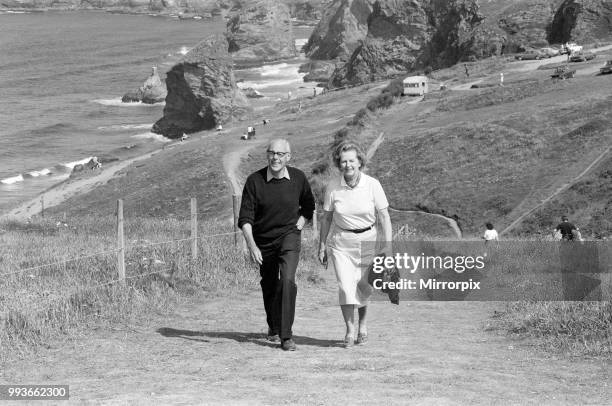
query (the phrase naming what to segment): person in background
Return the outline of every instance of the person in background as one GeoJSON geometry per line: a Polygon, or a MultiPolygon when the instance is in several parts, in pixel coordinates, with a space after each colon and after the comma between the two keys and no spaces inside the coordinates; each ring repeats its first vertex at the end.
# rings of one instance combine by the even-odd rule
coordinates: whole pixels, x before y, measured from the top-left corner
{"type": "Polygon", "coordinates": [[[569,241],[576,239],[577,241],[582,239],[579,231],[577,227],[573,224],[568,221],[568,217],[564,215],[561,220],[563,220],[556,227],[554,231],[556,233],[560,233],[562,240],[569,241]]]}
{"type": "Polygon", "coordinates": [[[483,238],[485,240],[485,244],[489,242],[490,241],[499,241],[499,238],[498,233],[495,229],[492,223],[488,222],[485,224],[486,228],[483,238]]]}
{"type": "Polygon", "coordinates": [[[366,320],[367,308],[372,289],[367,280],[367,269],[372,262],[376,253],[392,257],[392,231],[387,198],[379,181],[362,172],[366,164],[366,157],[358,145],[349,141],[345,141],[337,147],[333,155],[334,162],[341,174],[327,185],[324,201],[324,213],[320,229],[319,260],[325,267],[329,264],[335,273],[339,289],[339,302],[346,327],[344,343],[345,348],[351,347],[355,344],[366,344],[368,337],[366,320]],[[378,218],[382,227],[383,245],[379,253],[374,250],[378,234],[375,225],[378,218]],[[358,312],[358,326],[356,339],[354,318],[355,308],[358,312]],[[365,242],[372,244],[361,244],[365,242]]]}

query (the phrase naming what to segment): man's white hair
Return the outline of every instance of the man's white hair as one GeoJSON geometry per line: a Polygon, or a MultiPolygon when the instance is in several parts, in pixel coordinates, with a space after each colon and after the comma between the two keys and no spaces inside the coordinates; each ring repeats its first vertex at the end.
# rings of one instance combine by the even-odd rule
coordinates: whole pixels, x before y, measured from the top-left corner
{"type": "Polygon", "coordinates": [[[284,143],[285,146],[287,150],[287,152],[291,152],[291,147],[289,141],[283,138],[277,138],[270,141],[267,147],[267,150],[270,150],[270,147],[275,143],[280,143],[280,142],[284,143]]]}

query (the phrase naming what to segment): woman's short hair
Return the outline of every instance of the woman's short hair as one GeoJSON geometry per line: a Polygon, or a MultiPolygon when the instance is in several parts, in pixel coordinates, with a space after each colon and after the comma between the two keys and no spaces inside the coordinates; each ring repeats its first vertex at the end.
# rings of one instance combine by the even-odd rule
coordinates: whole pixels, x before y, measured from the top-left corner
{"type": "Polygon", "coordinates": [[[354,150],[361,165],[361,169],[363,170],[367,164],[367,160],[366,156],[361,148],[357,143],[350,141],[344,141],[338,145],[334,151],[332,155],[333,161],[336,167],[340,169],[340,153],[354,150]]]}
{"type": "Polygon", "coordinates": [[[489,230],[493,230],[494,228],[493,224],[489,222],[486,223],[486,228],[489,230]]]}

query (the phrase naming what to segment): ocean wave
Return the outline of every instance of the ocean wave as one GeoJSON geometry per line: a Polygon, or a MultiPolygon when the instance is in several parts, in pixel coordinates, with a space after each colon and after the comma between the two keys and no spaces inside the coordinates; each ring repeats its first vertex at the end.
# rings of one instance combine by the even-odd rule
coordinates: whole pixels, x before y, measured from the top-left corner
{"type": "Polygon", "coordinates": [[[133,138],[142,139],[150,139],[166,143],[171,141],[170,139],[163,136],[163,135],[150,132],[139,134],[138,134],[130,136],[133,138]]]}
{"type": "Polygon", "coordinates": [[[101,126],[97,127],[98,130],[123,130],[144,129],[149,129],[154,125],[149,123],[147,124],[123,124],[119,125],[101,126]]]}
{"type": "Polygon", "coordinates": [[[295,46],[296,48],[300,49],[308,42],[308,38],[297,38],[294,40],[295,46]]]}
{"type": "Polygon", "coordinates": [[[178,52],[178,53],[182,55],[186,55],[190,50],[191,49],[185,46],[182,46],[178,52]]]}
{"type": "Polygon", "coordinates": [[[303,76],[293,78],[284,80],[273,80],[263,82],[245,81],[238,83],[238,87],[242,89],[250,88],[257,89],[264,89],[268,88],[279,87],[296,84],[303,84],[303,76]]]}
{"type": "Polygon", "coordinates": [[[0,180],[0,183],[5,184],[12,184],[23,181],[24,179],[22,175],[21,174],[16,176],[8,178],[7,178],[0,180]]]}
{"type": "Polygon", "coordinates": [[[91,156],[90,157],[82,159],[75,161],[65,163],[61,164],[60,165],[71,170],[78,164],[83,165],[90,161],[90,160],[94,158],[95,157],[91,156]]]}
{"type": "Polygon", "coordinates": [[[84,164],[90,161],[94,157],[88,157],[90,158],[82,159],[77,161],[65,163],[58,164],[50,168],[44,168],[39,170],[35,170],[27,172],[0,180],[0,184],[11,185],[19,182],[23,182],[27,179],[32,179],[57,175],[61,176],[66,174],[66,172],[70,172],[76,164],[84,164]]]}
{"type": "Polygon", "coordinates": [[[96,99],[92,101],[92,102],[107,106],[127,107],[142,106],[161,106],[165,105],[165,102],[161,102],[153,104],[149,104],[140,102],[133,102],[125,103],[121,101],[121,98],[116,98],[112,99],[96,99]]]}
{"type": "Polygon", "coordinates": [[[300,63],[289,63],[283,62],[276,64],[266,65],[259,67],[250,69],[250,71],[258,74],[264,77],[268,77],[272,76],[285,78],[288,77],[294,77],[300,74],[298,70],[300,63]]]}

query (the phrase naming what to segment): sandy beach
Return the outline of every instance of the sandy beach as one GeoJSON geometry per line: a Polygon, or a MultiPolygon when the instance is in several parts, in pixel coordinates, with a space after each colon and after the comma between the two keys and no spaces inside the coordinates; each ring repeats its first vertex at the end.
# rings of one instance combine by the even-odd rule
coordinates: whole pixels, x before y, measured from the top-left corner
{"type": "Polygon", "coordinates": [[[145,154],[110,164],[99,169],[94,169],[92,173],[83,173],[75,178],[69,178],[44,192],[34,198],[27,201],[12,209],[7,213],[0,215],[0,221],[13,220],[25,220],[39,214],[43,209],[43,204],[45,209],[55,206],[62,203],[71,197],[88,192],[118,176],[119,172],[136,162],[147,159],[153,156],[165,148],[160,148],[145,154]]]}

